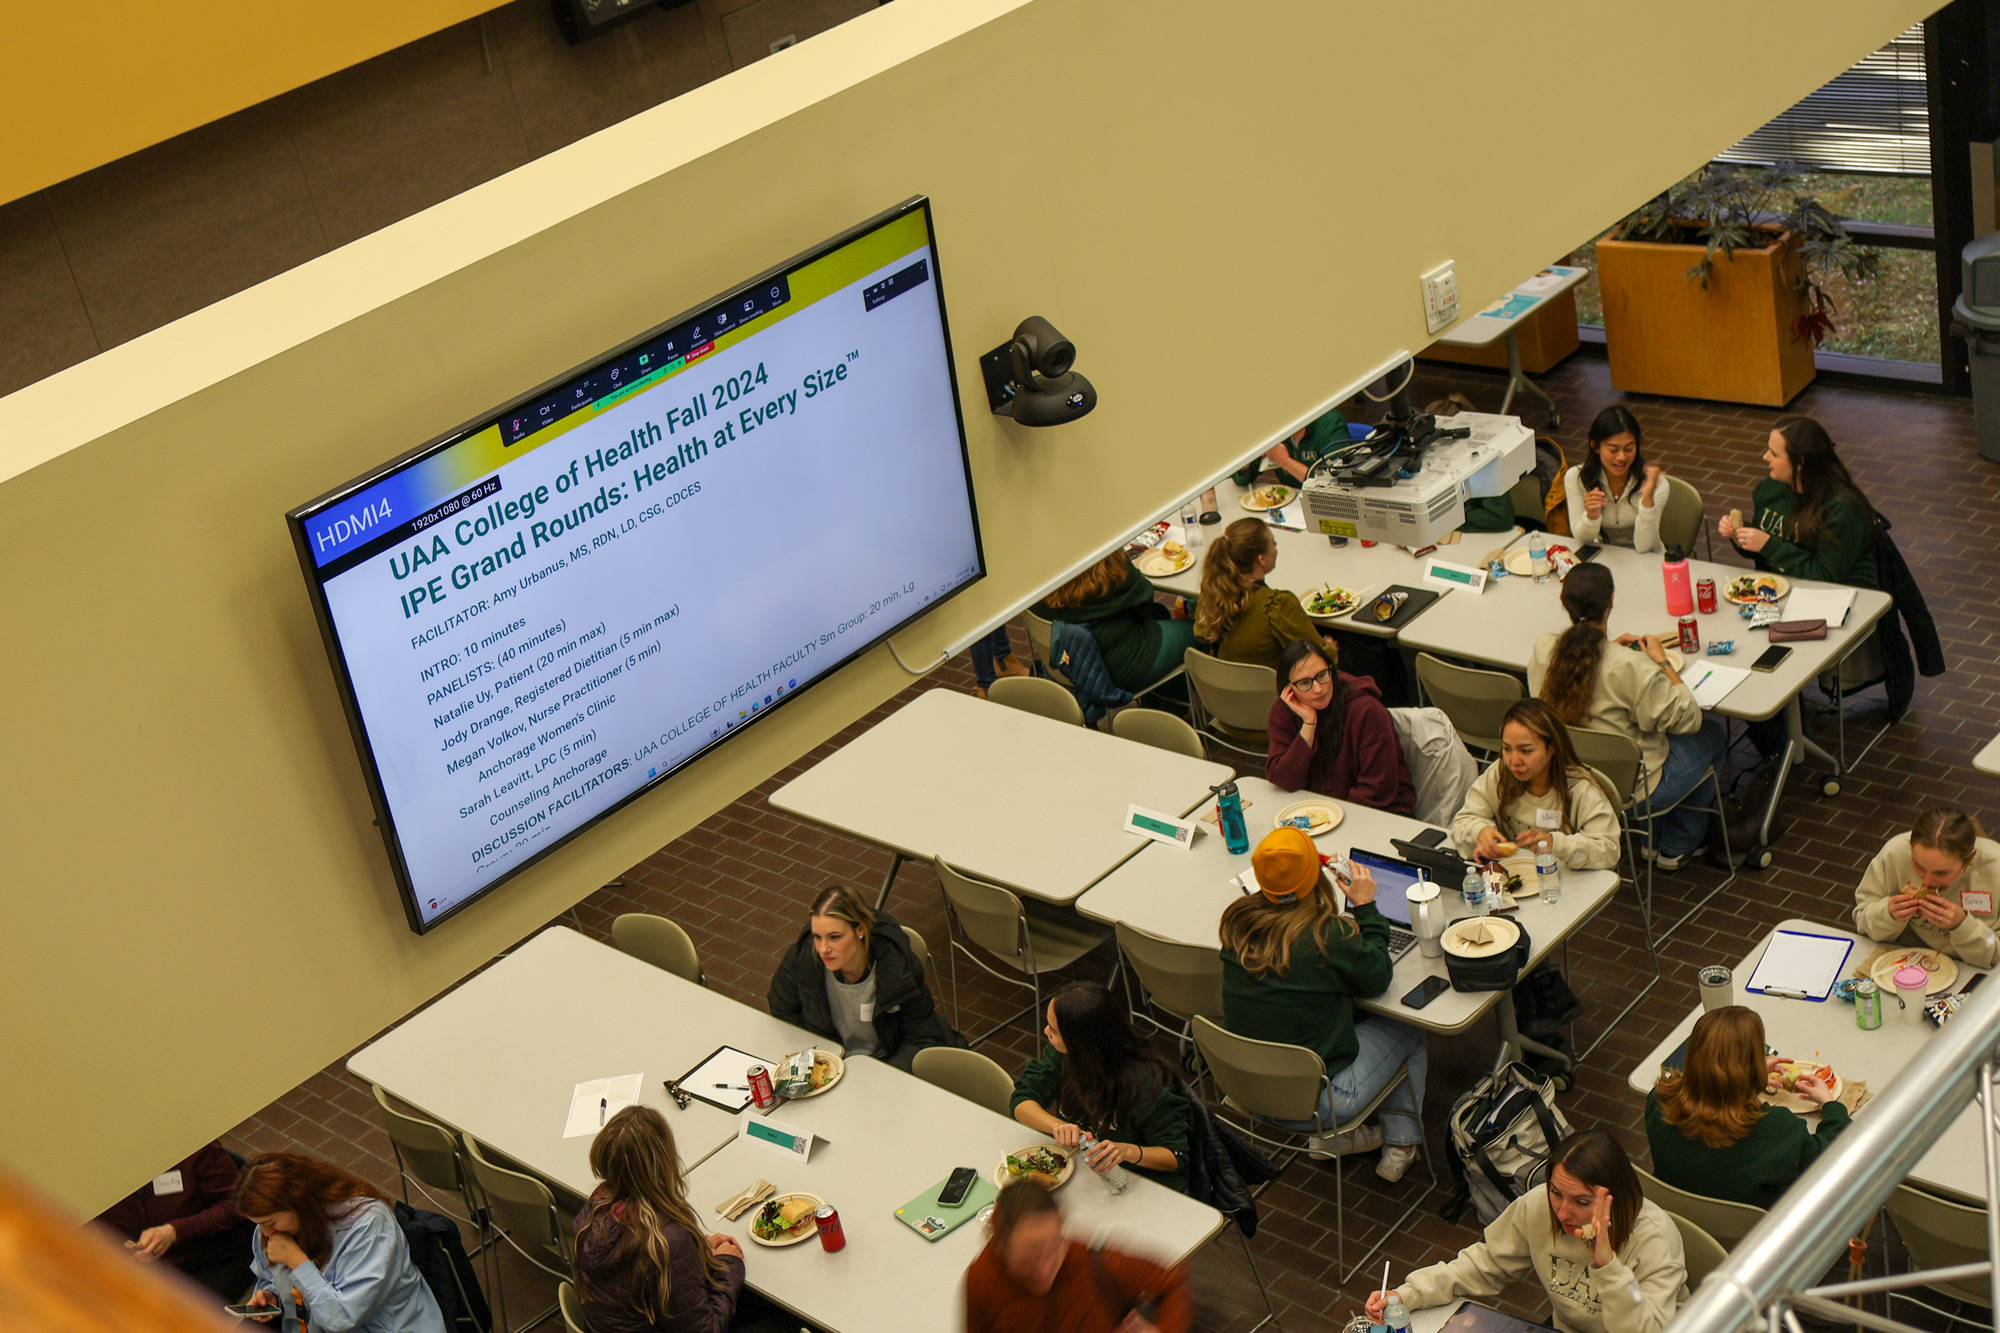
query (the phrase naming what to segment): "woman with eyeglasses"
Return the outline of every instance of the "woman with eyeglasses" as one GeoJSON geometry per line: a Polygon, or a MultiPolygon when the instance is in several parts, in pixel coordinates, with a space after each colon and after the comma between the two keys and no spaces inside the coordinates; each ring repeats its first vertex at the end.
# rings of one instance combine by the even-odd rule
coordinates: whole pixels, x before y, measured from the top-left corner
{"type": "Polygon", "coordinates": [[[1268,714],[1267,780],[1286,791],[1308,790],[1325,796],[1399,814],[1413,814],[1416,803],[1415,788],[1386,705],[1374,680],[1338,672],[1324,645],[1296,639],[1281,649],[1278,666],[1280,694],[1268,714]]]}

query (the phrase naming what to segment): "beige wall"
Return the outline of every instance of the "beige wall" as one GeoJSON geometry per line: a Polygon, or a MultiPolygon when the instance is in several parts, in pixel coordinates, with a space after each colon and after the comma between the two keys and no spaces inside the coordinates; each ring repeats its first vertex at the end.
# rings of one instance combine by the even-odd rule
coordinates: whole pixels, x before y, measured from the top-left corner
{"type": "Polygon", "coordinates": [[[1923,15],[1921,0],[1684,4],[1666,21],[1642,6],[1416,0],[1396,6],[1269,0],[1221,9],[1206,0],[902,0],[0,403],[0,803],[5,812],[6,928],[0,935],[0,1157],[72,1207],[91,1212],[395,1019],[904,685],[905,674],[879,650],[426,938],[407,932],[282,520],[284,509],[907,195],[932,194],[993,578],[899,636],[913,662],[1013,606],[1397,350],[1424,342],[1416,274],[1450,257],[1474,309],[1923,15]],[[1076,341],[1103,403],[1085,422],[1045,433],[1007,427],[978,408],[976,357],[1028,313],[1045,313],[1076,341]],[[1440,51],[1436,76],[1411,63],[1419,50],[1440,51]]]}

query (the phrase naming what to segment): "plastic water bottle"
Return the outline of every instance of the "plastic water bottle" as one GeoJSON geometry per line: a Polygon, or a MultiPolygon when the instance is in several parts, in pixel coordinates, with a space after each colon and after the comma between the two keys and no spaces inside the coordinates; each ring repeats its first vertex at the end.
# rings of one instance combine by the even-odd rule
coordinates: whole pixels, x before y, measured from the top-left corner
{"type": "Polygon", "coordinates": [[[1191,549],[1201,546],[1203,541],[1200,529],[1198,507],[1195,499],[1191,498],[1182,505],[1181,522],[1183,529],[1183,545],[1191,549]]]}
{"type": "MultiPolygon", "coordinates": [[[[1121,1166],[1114,1163],[1107,1171],[1097,1174],[1112,1194],[1124,1194],[1130,1185],[1130,1179],[1121,1166]]],[[[1089,1153],[1097,1141],[1092,1135],[1085,1133],[1079,1137],[1079,1146],[1087,1166],[1089,1153]]]]}
{"type": "Polygon", "coordinates": [[[1472,915],[1485,915],[1488,910],[1488,889],[1484,875],[1475,864],[1468,863],[1463,881],[1461,890],[1463,901],[1472,915]]]}
{"type": "Polygon", "coordinates": [[[1389,1333],[1410,1333],[1411,1320],[1396,1291],[1391,1290],[1386,1301],[1383,1318],[1385,1327],[1389,1333]]]}
{"type": "Polygon", "coordinates": [[[1546,582],[1550,576],[1552,571],[1547,556],[1545,539],[1540,530],[1530,532],[1529,549],[1533,581],[1538,584],[1546,582]]]}
{"type": "Polygon", "coordinates": [[[1534,857],[1542,904],[1554,906],[1560,902],[1561,892],[1559,864],[1551,849],[1545,843],[1534,857]]]}
{"type": "Polygon", "coordinates": [[[1250,848],[1240,795],[1236,783],[1232,780],[1211,789],[1218,798],[1218,824],[1223,834],[1228,852],[1233,855],[1246,854],[1250,848]]]}

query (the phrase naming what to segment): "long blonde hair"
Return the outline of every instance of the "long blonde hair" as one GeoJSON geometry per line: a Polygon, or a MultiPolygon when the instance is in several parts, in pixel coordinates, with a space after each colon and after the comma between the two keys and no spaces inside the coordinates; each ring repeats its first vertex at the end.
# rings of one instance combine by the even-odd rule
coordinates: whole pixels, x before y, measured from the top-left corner
{"type": "Polygon", "coordinates": [[[1237,519],[1211,542],[1203,563],[1194,626],[1195,637],[1212,642],[1220,637],[1246,604],[1249,595],[1259,581],[1255,568],[1258,560],[1276,548],[1268,523],[1256,518],[1237,519]]]}
{"type": "Polygon", "coordinates": [[[1219,925],[1222,949],[1234,953],[1244,970],[1258,981],[1270,974],[1288,976],[1292,952],[1308,931],[1323,952],[1328,944],[1329,933],[1345,939],[1359,933],[1354,921],[1341,915],[1332,880],[1323,868],[1310,892],[1295,902],[1274,903],[1260,893],[1240,898],[1225,909],[1219,925]]]}
{"type": "Polygon", "coordinates": [[[658,1276],[653,1284],[630,1283],[642,1316],[650,1322],[665,1321],[671,1293],[671,1258],[665,1230],[668,1223],[685,1228],[699,1256],[705,1278],[712,1284],[720,1282],[725,1272],[720,1257],[709,1247],[700,1219],[688,1202],[672,1131],[658,1109],[632,1105],[613,1114],[593,1140],[589,1153],[589,1168],[606,1183],[610,1195],[606,1209],[618,1224],[610,1260],[621,1273],[643,1267],[658,1276]]]}

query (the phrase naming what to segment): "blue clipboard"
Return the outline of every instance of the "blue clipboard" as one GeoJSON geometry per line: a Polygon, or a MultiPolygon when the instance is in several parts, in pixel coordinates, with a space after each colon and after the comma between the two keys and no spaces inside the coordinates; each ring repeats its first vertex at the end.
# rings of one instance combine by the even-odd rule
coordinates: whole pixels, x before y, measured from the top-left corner
{"type": "Polygon", "coordinates": [[[1852,939],[1802,931],[1778,930],[1770,939],[1744,988],[1748,992],[1816,1002],[1826,1002],[1843,971],[1855,945],[1852,939]]]}

